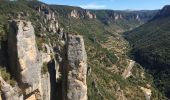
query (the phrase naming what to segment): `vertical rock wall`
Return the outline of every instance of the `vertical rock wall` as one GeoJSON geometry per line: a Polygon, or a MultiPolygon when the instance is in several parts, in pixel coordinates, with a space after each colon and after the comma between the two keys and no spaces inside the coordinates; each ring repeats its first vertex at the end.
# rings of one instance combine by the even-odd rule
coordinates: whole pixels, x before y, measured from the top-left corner
{"type": "Polygon", "coordinates": [[[86,81],[87,65],[87,57],[84,45],[84,41],[82,36],[78,35],[69,35],[68,38],[68,69],[68,73],[67,88],[67,99],[70,100],[87,100],[87,88],[86,81]]]}
{"type": "Polygon", "coordinates": [[[8,35],[8,51],[10,63],[9,62],[10,66],[12,72],[16,72],[13,74],[18,74],[17,78],[20,86],[26,89],[26,94],[28,94],[32,92],[38,88],[40,81],[41,69],[38,54],[38,50],[36,44],[35,38],[34,29],[30,22],[19,20],[15,20],[17,21],[12,21],[10,24],[10,31],[8,35]],[[17,72],[15,71],[17,68],[17,72]]]}
{"type": "Polygon", "coordinates": [[[52,87],[50,85],[50,77],[48,73],[42,76],[42,80],[41,81],[43,94],[42,95],[43,100],[51,100],[50,97],[51,93],[50,95],[51,91],[50,91],[52,87]]]}
{"type": "Polygon", "coordinates": [[[50,52],[49,48],[46,52],[39,52],[37,48],[35,36],[34,31],[34,29],[31,23],[32,22],[20,20],[15,20],[11,22],[10,23],[9,27],[8,42],[8,50],[9,62],[9,66],[13,75],[16,79],[18,83],[20,88],[24,93],[24,98],[28,100],[29,100],[32,98],[34,98],[44,100],[50,100],[51,87],[50,82],[50,77],[48,71],[46,74],[42,75],[41,70],[42,67],[44,62],[48,63],[51,59],[50,52]]]}
{"type": "Polygon", "coordinates": [[[61,39],[59,39],[59,42],[64,45],[62,46],[57,45],[59,46],[57,47],[62,48],[63,51],[55,51],[50,42],[48,46],[45,42],[44,45],[45,50],[43,51],[38,51],[36,43],[35,34],[34,29],[31,23],[32,22],[21,20],[15,20],[10,22],[9,28],[10,28],[8,36],[8,50],[9,62],[9,66],[18,83],[20,88],[24,94],[23,99],[28,100],[49,100],[55,97],[56,92],[61,92],[61,94],[63,94],[58,96],[62,96],[63,100],[87,100],[87,87],[86,83],[87,63],[87,57],[85,49],[83,37],[79,35],[69,35],[65,33],[61,32],[59,32],[63,34],[58,34],[61,39]],[[43,65],[43,62],[48,63],[53,60],[54,60],[55,64],[52,64],[49,67],[47,64],[48,68],[49,69],[54,67],[51,66],[55,65],[54,66],[56,72],[50,71],[54,73],[51,73],[47,72],[42,74],[41,69],[43,65]],[[53,86],[57,86],[58,79],[60,75],[59,70],[60,69],[62,73],[61,78],[62,86],[61,84],[62,91],[59,87],[60,90],[52,90],[53,86]],[[62,60],[60,61],[56,61],[56,54],[60,54],[62,58],[58,60],[62,60]],[[56,68],[56,62],[62,62],[56,68]],[[50,76],[55,74],[57,76],[52,76],[56,78],[55,80],[51,78],[52,77],[50,76]],[[53,81],[53,84],[50,83],[53,81]]]}

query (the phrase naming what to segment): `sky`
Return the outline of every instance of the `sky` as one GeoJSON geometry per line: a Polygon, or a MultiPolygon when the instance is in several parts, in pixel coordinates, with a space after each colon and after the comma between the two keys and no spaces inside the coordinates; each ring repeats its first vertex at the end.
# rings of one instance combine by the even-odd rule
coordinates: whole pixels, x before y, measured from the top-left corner
{"type": "Polygon", "coordinates": [[[170,0],[39,0],[41,1],[49,4],[53,4],[64,5],[76,6],[81,7],[87,9],[104,9],[121,10],[149,10],[160,9],[165,5],[170,5],[170,0]]]}

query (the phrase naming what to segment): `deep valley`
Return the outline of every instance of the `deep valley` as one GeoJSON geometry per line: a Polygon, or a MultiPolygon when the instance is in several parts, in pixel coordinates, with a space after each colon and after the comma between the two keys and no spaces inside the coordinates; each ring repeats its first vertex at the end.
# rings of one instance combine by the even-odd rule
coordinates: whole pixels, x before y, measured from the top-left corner
{"type": "Polygon", "coordinates": [[[137,11],[121,10],[101,10],[85,9],[78,7],[49,4],[34,0],[29,1],[25,0],[13,1],[8,1],[0,1],[0,84],[0,100],[168,100],[170,97],[170,53],[170,28],[170,6],[168,5],[160,10],[141,10],[137,11]]]}

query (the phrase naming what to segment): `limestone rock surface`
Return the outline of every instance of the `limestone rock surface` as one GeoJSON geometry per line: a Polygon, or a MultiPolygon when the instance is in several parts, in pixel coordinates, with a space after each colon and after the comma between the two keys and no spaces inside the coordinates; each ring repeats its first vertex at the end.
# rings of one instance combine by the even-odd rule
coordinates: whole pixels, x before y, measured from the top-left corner
{"type": "Polygon", "coordinates": [[[76,35],[69,35],[68,40],[68,81],[67,86],[68,84],[68,90],[67,94],[68,100],[87,100],[87,87],[86,82],[87,66],[87,57],[84,45],[84,41],[82,36],[76,35]]]}

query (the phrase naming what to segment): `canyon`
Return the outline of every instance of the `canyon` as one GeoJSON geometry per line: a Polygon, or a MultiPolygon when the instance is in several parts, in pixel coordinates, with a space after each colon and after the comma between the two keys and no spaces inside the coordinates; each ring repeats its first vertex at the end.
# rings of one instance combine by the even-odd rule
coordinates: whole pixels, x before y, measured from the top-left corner
{"type": "MultiPolygon", "coordinates": [[[[167,95],[168,91],[165,92],[155,86],[155,75],[148,70],[142,57],[146,56],[137,56],[133,54],[143,54],[138,52],[133,53],[132,51],[138,49],[138,45],[144,43],[139,41],[142,37],[141,41],[145,40],[144,36],[138,33],[146,29],[148,23],[151,28],[146,31],[142,32],[146,34],[150,31],[155,20],[159,22],[159,18],[163,20],[166,19],[165,17],[169,17],[169,6],[165,6],[162,10],[145,10],[137,11],[101,10],[85,9],[78,7],[59,5],[51,5],[38,1],[3,1],[0,5],[0,30],[0,100],[137,100],[167,100],[167,95]]],[[[156,43],[155,41],[148,44],[156,43]]],[[[161,25],[165,25],[163,21],[161,25]]],[[[163,29],[162,27],[156,29],[163,29]]],[[[147,46],[146,43],[143,48],[147,46]]]]}

